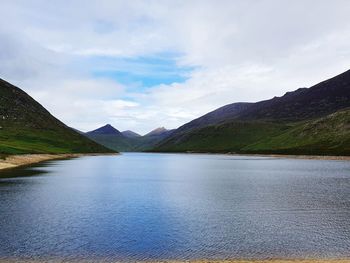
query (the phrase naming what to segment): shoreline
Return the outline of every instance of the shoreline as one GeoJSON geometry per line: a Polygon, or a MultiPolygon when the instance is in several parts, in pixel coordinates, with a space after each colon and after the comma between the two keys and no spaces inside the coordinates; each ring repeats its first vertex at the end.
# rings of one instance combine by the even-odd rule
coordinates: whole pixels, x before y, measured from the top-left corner
{"type": "MultiPolygon", "coordinates": [[[[65,159],[76,158],[86,156],[91,156],[114,155],[118,155],[118,153],[68,153],[66,154],[33,154],[13,155],[9,155],[4,158],[5,159],[0,159],[0,171],[7,169],[11,169],[29,165],[38,163],[51,160],[61,160],[65,159]]],[[[2,262],[1,260],[0,258],[0,262],[2,262]]]]}
{"type": "Polygon", "coordinates": [[[129,263],[133,262],[142,263],[350,263],[350,259],[298,259],[300,258],[292,259],[261,259],[263,260],[255,259],[245,259],[209,260],[204,259],[202,260],[155,260],[151,261],[125,260],[127,261],[119,260],[101,260],[91,259],[93,260],[85,259],[81,260],[77,259],[70,260],[64,259],[49,259],[45,260],[41,259],[36,260],[34,259],[0,259],[0,263],[42,263],[46,262],[57,263],[69,262],[76,263],[88,263],[97,262],[101,263],[110,262],[110,263],[115,262],[122,263],[124,262],[129,263]]]}
{"type": "Polygon", "coordinates": [[[264,157],[283,158],[295,159],[314,160],[331,160],[350,161],[350,156],[337,156],[317,155],[293,155],[273,154],[241,154],[227,153],[227,155],[236,156],[247,156],[264,157]]]}
{"type": "MultiPolygon", "coordinates": [[[[33,154],[11,155],[6,156],[4,159],[0,159],[0,171],[6,169],[11,169],[19,167],[38,163],[51,160],[55,160],[75,158],[86,156],[93,156],[114,155],[118,155],[123,153],[68,153],[66,154],[33,154]]],[[[161,154],[188,154],[211,155],[218,155],[235,156],[258,157],[283,158],[291,159],[312,160],[323,160],[346,161],[350,161],[350,156],[334,156],[312,155],[294,155],[272,154],[249,154],[227,153],[215,153],[193,152],[154,152],[150,152],[148,153],[161,154]]]]}
{"type": "MultiPolygon", "coordinates": [[[[188,151],[186,152],[144,152],[142,153],[161,154],[174,154],[205,155],[214,155],[235,156],[257,157],[285,158],[290,159],[318,160],[331,160],[346,161],[350,161],[350,156],[346,156],[324,155],[304,155],[282,154],[271,154],[239,153],[234,153],[230,152],[224,153],[206,152],[202,152],[188,151]]],[[[131,153],[133,152],[129,152],[127,153],[131,153]]]]}

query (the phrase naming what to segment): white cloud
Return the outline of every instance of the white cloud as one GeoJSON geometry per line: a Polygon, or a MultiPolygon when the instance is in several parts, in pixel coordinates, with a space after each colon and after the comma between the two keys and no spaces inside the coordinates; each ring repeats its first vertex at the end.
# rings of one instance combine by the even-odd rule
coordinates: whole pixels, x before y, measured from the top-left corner
{"type": "MultiPolygon", "coordinates": [[[[40,0],[22,1],[4,0],[2,4],[2,21],[0,25],[0,76],[22,87],[37,99],[55,115],[71,126],[85,130],[110,122],[120,130],[129,129],[144,133],[158,126],[176,127],[222,105],[238,101],[255,101],[269,98],[300,87],[309,86],[348,69],[350,64],[350,54],[348,46],[350,42],[350,26],[348,19],[350,4],[347,0],[326,1],[300,0],[295,1],[279,0],[253,0],[231,1],[227,0],[157,1],[91,1],[51,2],[40,0]],[[115,64],[95,65],[86,62],[86,58],[97,56],[119,59],[153,56],[165,52],[180,54],[176,59],[177,67],[195,66],[185,82],[161,85],[146,89],[139,87],[129,87],[117,83],[115,79],[97,78],[91,73],[95,67],[111,69],[115,64]]],[[[125,64],[126,70],[147,72],[147,69],[125,64]]],[[[119,63],[118,70],[124,65],[119,63]]]]}

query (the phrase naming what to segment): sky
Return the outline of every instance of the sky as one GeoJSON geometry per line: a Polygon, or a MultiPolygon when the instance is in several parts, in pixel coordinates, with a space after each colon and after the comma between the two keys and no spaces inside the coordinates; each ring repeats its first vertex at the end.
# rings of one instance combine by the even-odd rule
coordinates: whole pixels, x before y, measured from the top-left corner
{"type": "Polygon", "coordinates": [[[141,1],[95,0],[50,1],[42,0],[1,0],[0,43],[0,77],[20,87],[37,100],[54,115],[68,125],[83,131],[92,130],[108,123],[120,130],[131,130],[143,134],[158,127],[175,128],[221,106],[236,102],[253,102],[278,96],[301,87],[308,87],[350,69],[350,0],[202,0],[145,0],[141,1]]]}

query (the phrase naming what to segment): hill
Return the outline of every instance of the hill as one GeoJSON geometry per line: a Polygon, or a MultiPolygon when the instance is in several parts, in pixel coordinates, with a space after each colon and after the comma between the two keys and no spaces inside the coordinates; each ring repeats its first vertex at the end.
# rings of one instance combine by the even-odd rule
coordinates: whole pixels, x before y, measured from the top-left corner
{"type": "Polygon", "coordinates": [[[255,103],[234,103],[220,108],[180,127],[155,147],[152,151],[178,152],[187,151],[210,152],[268,153],[309,154],[329,154],[338,155],[349,154],[348,149],[349,142],[347,138],[349,127],[349,117],[347,108],[350,107],[350,70],[310,88],[303,88],[272,99],[255,103]]]}
{"type": "Polygon", "coordinates": [[[53,116],[41,105],[22,90],[5,81],[0,78],[0,154],[7,154],[42,153],[103,153],[114,152],[88,139],[64,124],[53,116]]]}
{"type": "Polygon", "coordinates": [[[278,136],[267,137],[251,145],[249,145],[241,149],[244,152],[254,152],[299,154],[309,154],[316,155],[320,154],[327,155],[350,155],[350,109],[345,109],[318,119],[299,124],[277,135],[278,136]]]}
{"type": "Polygon", "coordinates": [[[169,138],[162,144],[157,146],[156,151],[177,152],[220,152],[225,153],[229,152],[238,153],[290,154],[331,155],[350,155],[350,110],[346,109],[314,120],[291,124],[280,124],[272,122],[249,121],[237,121],[214,126],[210,126],[185,134],[176,140],[169,138]]]}

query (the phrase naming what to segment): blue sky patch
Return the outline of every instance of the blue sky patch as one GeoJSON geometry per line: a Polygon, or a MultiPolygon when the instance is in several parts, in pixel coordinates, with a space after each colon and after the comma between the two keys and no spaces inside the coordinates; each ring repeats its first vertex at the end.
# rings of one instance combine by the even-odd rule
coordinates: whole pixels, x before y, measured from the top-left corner
{"type": "Polygon", "coordinates": [[[194,68],[192,67],[179,67],[176,62],[177,55],[171,54],[158,54],[160,55],[131,58],[122,58],[102,57],[104,56],[89,58],[88,62],[91,66],[92,70],[92,75],[97,78],[101,77],[112,79],[126,86],[135,87],[142,89],[146,89],[150,87],[162,84],[170,84],[175,82],[180,83],[186,81],[194,68]]]}

